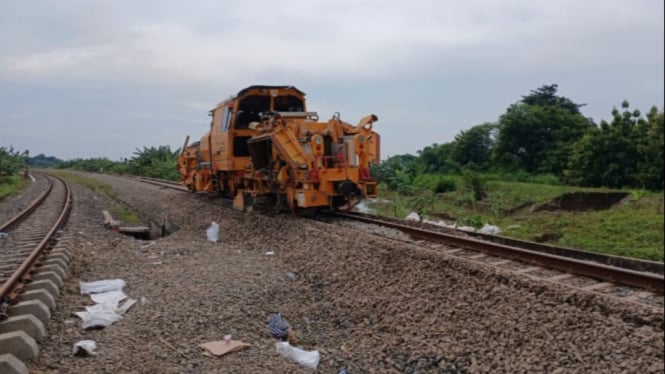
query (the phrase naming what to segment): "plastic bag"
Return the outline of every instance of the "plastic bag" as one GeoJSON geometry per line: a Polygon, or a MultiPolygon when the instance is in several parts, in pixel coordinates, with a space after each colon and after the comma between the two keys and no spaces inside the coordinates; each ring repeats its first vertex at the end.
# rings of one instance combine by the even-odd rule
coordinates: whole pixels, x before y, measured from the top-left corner
{"type": "Polygon", "coordinates": [[[276,342],[276,351],[282,355],[291,359],[303,366],[314,369],[317,367],[320,359],[320,355],[318,351],[306,351],[296,347],[292,347],[288,342],[276,342]]]}
{"type": "Polygon", "coordinates": [[[112,291],[122,290],[126,284],[124,280],[120,279],[106,279],[108,280],[103,280],[91,282],[80,282],[80,290],[81,294],[88,294],[103,293],[107,292],[112,291]]]}
{"type": "Polygon", "coordinates": [[[92,355],[96,355],[96,345],[95,341],[91,340],[82,340],[74,344],[73,349],[73,355],[85,355],[83,354],[92,355]]]}
{"type": "Polygon", "coordinates": [[[219,239],[219,225],[214,221],[212,221],[211,226],[206,230],[207,240],[216,243],[219,239]]]}

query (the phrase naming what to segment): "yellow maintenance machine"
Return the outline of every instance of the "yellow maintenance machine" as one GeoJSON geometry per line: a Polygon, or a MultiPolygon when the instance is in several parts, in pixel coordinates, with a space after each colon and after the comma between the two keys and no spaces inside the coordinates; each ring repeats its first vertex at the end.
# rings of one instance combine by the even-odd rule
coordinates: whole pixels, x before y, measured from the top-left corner
{"type": "Polygon", "coordinates": [[[188,136],[177,162],[182,184],[191,190],[222,194],[234,199],[234,208],[242,210],[254,209],[266,212],[285,211],[305,211],[351,207],[365,197],[377,197],[376,182],[370,175],[369,165],[379,162],[380,136],[371,129],[378,118],[373,114],[362,118],[356,126],[341,120],[338,113],[326,122],[320,122],[317,113],[306,110],[304,93],[293,86],[249,86],[212,109],[210,129],[199,141],[188,145],[188,136]]]}

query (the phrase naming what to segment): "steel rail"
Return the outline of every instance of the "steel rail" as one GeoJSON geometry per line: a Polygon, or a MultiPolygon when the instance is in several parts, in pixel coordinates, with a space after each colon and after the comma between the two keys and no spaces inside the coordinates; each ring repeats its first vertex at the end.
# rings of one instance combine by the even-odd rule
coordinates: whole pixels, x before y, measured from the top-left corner
{"type": "Polygon", "coordinates": [[[52,190],[53,184],[52,180],[47,178],[48,182],[48,186],[46,190],[39,196],[35,199],[24,209],[16,215],[1,225],[0,226],[0,231],[5,231],[20,220],[26,217],[38,206],[39,206],[52,190]]]}
{"type": "Polygon", "coordinates": [[[48,244],[53,238],[58,229],[65,223],[67,219],[72,206],[72,202],[71,191],[68,185],[60,177],[51,176],[60,180],[65,189],[65,200],[60,214],[58,218],[46,235],[33,250],[30,254],[17,269],[12,274],[7,281],[0,286],[0,300],[11,299],[16,296],[16,289],[18,284],[32,268],[48,244]]]}
{"type": "Polygon", "coordinates": [[[458,247],[482,252],[502,257],[521,261],[536,265],[555,269],[570,273],[596,278],[605,281],[623,284],[663,293],[665,287],[663,275],[636,271],[588,261],[584,261],[557,255],[509,246],[497,243],[483,241],[471,238],[467,238],[391,222],[369,217],[337,212],[337,216],[397,229],[413,236],[458,247]]]}
{"type": "MultiPolygon", "coordinates": [[[[629,269],[641,272],[647,272],[659,274],[665,274],[665,265],[661,262],[652,261],[606,254],[597,253],[583,250],[529,241],[501,236],[462,230],[450,227],[444,227],[442,228],[432,224],[423,224],[430,225],[434,231],[438,231],[437,228],[447,231],[456,231],[461,233],[466,236],[470,236],[478,238],[485,241],[493,242],[509,246],[557,255],[569,258],[573,258],[584,261],[589,261],[617,267],[629,269]]],[[[356,212],[347,212],[347,214],[372,218],[378,218],[389,221],[401,223],[414,226],[414,223],[405,222],[396,218],[384,217],[377,217],[369,214],[356,212]]]]}

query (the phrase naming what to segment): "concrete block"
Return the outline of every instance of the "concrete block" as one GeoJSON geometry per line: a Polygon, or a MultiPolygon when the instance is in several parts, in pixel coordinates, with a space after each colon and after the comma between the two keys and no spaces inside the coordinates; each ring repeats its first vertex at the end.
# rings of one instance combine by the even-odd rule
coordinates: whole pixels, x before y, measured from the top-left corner
{"type": "Polygon", "coordinates": [[[11,354],[2,354],[0,357],[0,373],[7,374],[30,374],[25,364],[20,360],[11,354]]]}
{"type": "Polygon", "coordinates": [[[7,333],[0,334],[0,355],[10,354],[20,360],[29,360],[37,357],[39,350],[37,345],[34,339],[21,330],[7,333]]]}
{"type": "Polygon", "coordinates": [[[51,293],[52,296],[57,297],[59,294],[59,287],[54,283],[49,280],[39,280],[37,281],[33,281],[25,285],[24,288],[27,291],[43,289],[51,293]]]}
{"type": "Polygon", "coordinates": [[[60,258],[49,258],[40,264],[42,266],[57,265],[64,269],[68,269],[68,263],[60,258]]]}
{"type": "Polygon", "coordinates": [[[38,274],[42,272],[54,272],[59,275],[61,279],[65,279],[67,274],[66,270],[61,267],[57,265],[49,265],[45,266],[39,266],[35,272],[35,274],[38,274]]]}
{"type": "Polygon", "coordinates": [[[38,339],[44,337],[46,334],[45,328],[43,323],[33,315],[28,314],[24,315],[18,316],[13,316],[1,322],[0,323],[0,334],[16,331],[24,331],[28,335],[34,339],[38,339]]]}
{"type": "Polygon", "coordinates": [[[7,310],[7,314],[11,316],[16,316],[29,314],[34,316],[45,324],[51,317],[51,313],[49,308],[45,304],[38,300],[30,300],[28,301],[23,301],[13,305],[9,306],[7,310]]]}
{"type": "Polygon", "coordinates": [[[46,271],[48,272],[41,272],[37,273],[32,276],[32,280],[33,282],[37,282],[42,280],[46,280],[50,281],[54,284],[55,284],[58,289],[62,287],[63,283],[63,281],[61,277],[55,272],[51,271],[46,271]]]}
{"type": "Polygon", "coordinates": [[[52,248],[50,252],[51,253],[60,253],[64,254],[71,260],[72,257],[73,259],[73,251],[70,249],[66,247],[62,246],[57,246],[53,248],[52,248]]]}
{"type": "Polygon", "coordinates": [[[33,290],[22,292],[18,297],[19,302],[22,301],[38,300],[51,309],[55,308],[56,305],[54,296],[47,291],[43,289],[33,290]]]}
{"type": "Polygon", "coordinates": [[[71,261],[70,257],[64,252],[60,251],[56,252],[52,251],[48,254],[47,261],[50,260],[58,259],[62,260],[68,266],[71,261]]]}

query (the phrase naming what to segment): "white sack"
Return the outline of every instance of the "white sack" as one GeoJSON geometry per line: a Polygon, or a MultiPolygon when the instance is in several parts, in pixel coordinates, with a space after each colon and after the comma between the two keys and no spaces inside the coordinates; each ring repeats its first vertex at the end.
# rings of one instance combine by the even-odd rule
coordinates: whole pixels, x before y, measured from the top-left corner
{"type": "Polygon", "coordinates": [[[317,350],[313,351],[306,351],[296,347],[292,347],[288,342],[276,342],[276,351],[282,355],[291,359],[295,361],[301,365],[306,367],[315,369],[318,365],[320,359],[320,355],[317,350]]]}
{"type": "Polygon", "coordinates": [[[80,290],[81,294],[89,294],[102,293],[112,291],[122,290],[126,284],[124,280],[120,279],[108,279],[104,280],[89,282],[80,282],[80,290]]]}

